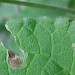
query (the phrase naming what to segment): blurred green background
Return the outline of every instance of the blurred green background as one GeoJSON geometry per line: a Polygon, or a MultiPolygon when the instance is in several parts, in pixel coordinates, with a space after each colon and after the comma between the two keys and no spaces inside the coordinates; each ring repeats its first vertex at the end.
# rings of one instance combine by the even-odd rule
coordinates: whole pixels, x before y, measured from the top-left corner
{"type": "MultiPolygon", "coordinates": [[[[75,19],[75,14],[67,13],[64,12],[51,9],[37,8],[25,6],[12,4],[4,3],[0,3],[0,39],[3,43],[5,46],[6,47],[10,49],[12,48],[12,45],[15,46],[15,42],[12,35],[7,31],[5,27],[5,23],[10,19],[15,19],[29,17],[33,17],[46,16],[50,17],[54,19],[57,17],[68,17],[74,19],[75,19]]],[[[20,1],[25,1],[34,3],[38,3],[46,5],[50,5],[59,7],[74,9],[75,11],[75,0],[17,0],[20,1]]]]}

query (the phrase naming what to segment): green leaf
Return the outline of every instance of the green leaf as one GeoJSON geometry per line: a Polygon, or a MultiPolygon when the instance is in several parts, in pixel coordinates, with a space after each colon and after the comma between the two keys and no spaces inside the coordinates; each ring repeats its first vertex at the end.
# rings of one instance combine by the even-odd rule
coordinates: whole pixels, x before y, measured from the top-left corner
{"type": "Polygon", "coordinates": [[[38,54],[39,55],[35,55],[35,56],[30,64],[29,68],[28,66],[27,74],[25,75],[40,75],[42,70],[42,69],[48,60],[48,58],[42,55],[38,54]]]}
{"type": "Polygon", "coordinates": [[[41,75],[54,75],[62,70],[62,68],[50,58],[47,62],[47,63],[44,67],[42,71],[41,75]]]}
{"type": "Polygon", "coordinates": [[[73,54],[72,49],[72,45],[71,40],[67,32],[65,31],[57,31],[53,33],[52,38],[52,49],[51,56],[52,54],[52,59],[59,64],[60,64],[61,67],[65,70],[70,71],[71,69],[72,61],[73,59],[72,58],[73,54]],[[59,39],[58,40],[58,38],[59,38],[59,39]],[[69,61],[69,62],[68,63],[68,61],[69,61]]]}
{"type": "Polygon", "coordinates": [[[74,68],[75,64],[75,21],[72,21],[69,28],[68,32],[70,35],[70,37],[72,41],[72,46],[74,51],[73,52],[73,60],[71,72],[72,75],[75,75],[75,66],[74,68]]]}
{"type": "MultiPolygon", "coordinates": [[[[8,28],[7,24],[8,25],[10,25],[8,30],[10,31],[10,29],[15,36],[16,35],[17,41],[18,39],[18,44],[20,45],[22,49],[28,52],[35,53],[41,53],[46,55],[50,55],[51,45],[51,35],[47,35],[53,32],[54,31],[54,27],[53,24],[52,26],[53,22],[51,19],[47,18],[44,19],[43,17],[44,20],[40,21],[39,19],[38,23],[33,19],[25,19],[23,24],[19,32],[16,34],[14,33],[16,33],[16,29],[18,26],[17,24],[13,22],[13,24],[10,20],[10,24],[7,23],[6,27],[7,25],[7,29],[8,28]],[[11,27],[11,24],[17,25],[17,27],[16,28],[14,26],[11,27]],[[44,24],[43,26],[41,22],[44,22],[44,24]],[[46,27],[46,24],[48,21],[49,23],[48,23],[46,27]],[[51,25],[48,24],[50,23],[51,25]],[[34,30],[35,28],[35,32],[34,30]],[[39,34],[40,32],[40,36],[39,34]]],[[[16,22],[18,22],[17,20],[16,22]]]]}
{"type": "Polygon", "coordinates": [[[73,53],[73,60],[71,72],[72,75],[75,75],[75,50],[73,53]]]}
{"type": "Polygon", "coordinates": [[[0,74],[3,75],[9,75],[8,68],[6,61],[6,53],[7,55],[6,50],[0,43],[0,74]]]}
{"type": "Polygon", "coordinates": [[[72,75],[67,72],[67,71],[63,70],[53,75],[72,75]]]}
{"type": "MultiPolygon", "coordinates": [[[[65,19],[63,18],[61,18],[61,21],[59,17],[57,22],[48,17],[40,17],[35,19],[33,18],[24,18],[24,19],[20,21],[20,20],[12,20],[12,22],[10,21],[6,23],[6,28],[13,34],[16,39],[16,41],[20,48],[24,50],[26,52],[28,52],[28,56],[26,64],[27,64],[26,71],[25,70],[26,75],[70,75],[71,68],[73,60],[73,52],[71,40],[69,35],[67,31],[67,30],[69,26],[69,22],[67,18],[65,22],[65,19]],[[60,24],[60,23],[63,25],[62,27],[60,24]],[[18,29],[17,31],[15,30],[18,29]],[[20,25],[19,23],[20,22],[20,25]],[[58,29],[59,28],[61,29],[58,29]]],[[[12,69],[11,72],[12,74],[12,69]]],[[[16,72],[15,73],[16,75],[16,72]]]]}
{"type": "Polygon", "coordinates": [[[70,25],[69,20],[68,18],[60,18],[62,17],[58,18],[55,20],[54,24],[56,28],[56,29],[60,30],[64,30],[65,31],[66,29],[67,31],[70,25]]]}
{"type": "Polygon", "coordinates": [[[13,69],[9,68],[9,75],[25,75],[26,73],[26,68],[18,69],[13,69]]]}
{"type": "Polygon", "coordinates": [[[70,35],[72,42],[73,43],[75,43],[75,21],[72,21],[71,23],[68,31],[70,35]]]}

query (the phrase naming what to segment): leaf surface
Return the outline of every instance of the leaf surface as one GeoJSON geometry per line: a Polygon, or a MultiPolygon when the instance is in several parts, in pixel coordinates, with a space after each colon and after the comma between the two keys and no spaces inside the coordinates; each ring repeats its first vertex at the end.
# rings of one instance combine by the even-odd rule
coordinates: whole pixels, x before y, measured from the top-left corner
{"type": "Polygon", "coordinates": [[[6,61],[6,50],[0,43],[0,75],[9,75],[8,68],[6,61]]]}
{"type": "MultiPolygon", "coordinates": [[[[14,23],[16,22],[20,22],[18,21],[20,20],[16,21],[15,20],[11,22],[7,22],[6,27],[15,37],[16,39],[16,41],[20,48],[24,50],[26,52],[28,52],[28,58],[27,62],[26,62],[28,66],[26,68],[25,74],[28,75],[61,75],[59,74],[66,75],[70,75],[71,68],[73,60],[73,54],[72,43],[69,35],[67,31],[68,27],[69,27],[69,23],[68,19],[61,18],[61,20],[59,17],[57,22],[48,17],[41,17],[36,19],[32,18],[24,18],[21,22],[21,28],[18,23],[14,23]],[[20,29],[17,32],[16,29],[20,29]],[[33,56],[31,60],[30,59],[31,56],[33,56]],[[63,25],[62,27],[60,24],[60,23],[63,25]],[[13,26],[13,24],[15,25],[17,26],[13,26]],[[19,28],[18,27],[19,25],[19,28]]],[[[13,70],[9,71],[12,72],[12,71],[13,70]]],[[[16,72],[15,73],[16,75],[16,72]]]]}

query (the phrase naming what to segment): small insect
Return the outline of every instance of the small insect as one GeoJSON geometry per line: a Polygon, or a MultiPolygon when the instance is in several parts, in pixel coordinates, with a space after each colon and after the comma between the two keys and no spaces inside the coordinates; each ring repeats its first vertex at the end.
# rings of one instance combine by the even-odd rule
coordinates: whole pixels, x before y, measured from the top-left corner
{"type": "Polygon", "coordinates": [[[8,51],[10,62],[8,63],[14,67],[19,67],[22,63],[21,58],[20,60],[19,56],[15,55],[12,51],[8,51]]]}
{"type": "Polygon", "coordinates": [[[15,54],[14,52],[10,51],[8,51],[7,62],[10,67],[14,69],[24,67],[26,62],[26,59],[28,55],[27,53],[22,53],[20,56],[15,54]]]}

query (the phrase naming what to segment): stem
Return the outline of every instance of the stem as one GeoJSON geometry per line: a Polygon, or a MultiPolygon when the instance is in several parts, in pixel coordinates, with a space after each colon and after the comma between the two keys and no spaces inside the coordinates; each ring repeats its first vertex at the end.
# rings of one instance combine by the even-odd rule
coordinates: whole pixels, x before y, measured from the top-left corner
{"type": "Polygon", "coordinates": [[[28,2],[18,1],[8,1],[10,0],[5,1],[1,0],[3,1],[0,1],[0,3],[7,3],[20,5],[29,6],[38,8],[49,9],[61,11],[63,12],[75,14],[75,10],[74,9],[66,8],[65,8],[54,6],[41,4],[28,2]]]}

